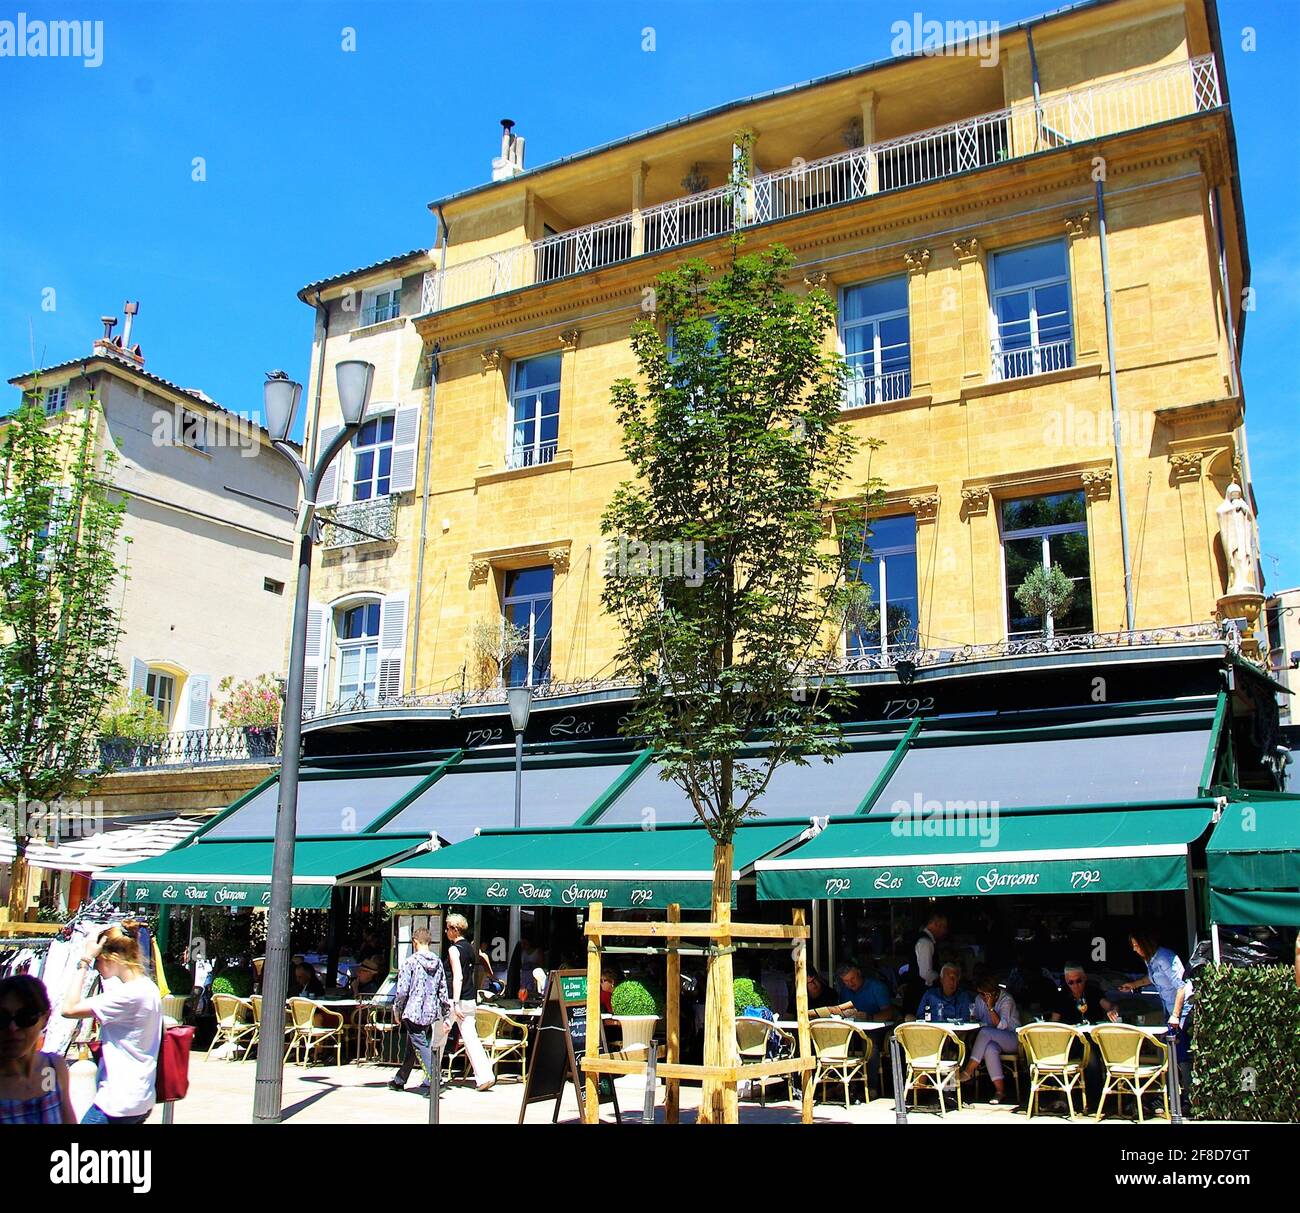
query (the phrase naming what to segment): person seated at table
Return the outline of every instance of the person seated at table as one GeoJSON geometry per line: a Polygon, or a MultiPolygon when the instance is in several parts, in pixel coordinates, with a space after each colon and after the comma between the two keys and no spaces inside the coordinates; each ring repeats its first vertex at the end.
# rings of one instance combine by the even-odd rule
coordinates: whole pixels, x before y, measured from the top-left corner
{"type": "Polygon", "coordinates": [[[323,995],[324,988],[314,967],[304,960],[295,965],[291,972],[287,995],[291,998],[295,997],[316,999],[323,995]]]}
{"type": "Polygon", "coordinates": [[[387,976],[387,962],[378,956],[372,955],[359,963],[353,974],[350,987],[353,998],[376,994],[387,976]]]}
{"type": "Polygon", "coordinates": [[[972,1004],[973,1018],[982,1025],[969,1052],[962,1078],[963,1083],[972,1081],[979,1066],[983,1061],[995,1089],[995,1097],[989,1102],[997,1104],[1005,1100],[1005,1085],[1003,1073],[1002,1053],[1016,1053],[1018,1046],[1017,1030],[1022,1024],[1015,1001],[1009,993],[1002,989],[992,976],[984,976],[977,985],[977,995],[972,1004]]]}
{"type": "Polygon", "coordinates": [[[925,992],[917,1006],[916,1020],[926,1020],[928,1010],[931,1021],[965,1022],[970,1019],[973,1001],[969,992],[959,989],[960,969],[956,964],[949,963],[942,966],[939,975],[939,984],[925,992]]]}
{"type": "Polygon", "coordinates": [[[865,977],[860,966],[854,963],[847,963],[839,967],[837,989],[840,997],[849,1003],[854,1011],[863,1018],[887,1020],[895,1017],[887,987],[881,981],[865,977]]]}
{"type": "Polygon", "coordinates": [[[1052,1021],[1075,1025],[1100,1022],[1104,1019],[1117,1022],[1119,1018],[1117,1010],[1103,995],[1100,985],[1088,976],[1083,967],[1077,964],[1067,964],[1062,972],[1065,988],[1051,1008],[1050,1017],[1052,1021]]]}
{"type": "Polygon", "coordinates": [[[612,970],[606,969],[601,972],[600,985],[600,1002],[602,1013],[607,1014],[612,1014],[612,994],[617,982],[617,976],[612,970]]]}
{"type": "Polygon", "coordinates": [[[815,1017],[823,1017],[853,1013],[852,1003],[841,997],[828,980],[815,970],[809,969],[806,978],[809,1015],[815,1017]]]}

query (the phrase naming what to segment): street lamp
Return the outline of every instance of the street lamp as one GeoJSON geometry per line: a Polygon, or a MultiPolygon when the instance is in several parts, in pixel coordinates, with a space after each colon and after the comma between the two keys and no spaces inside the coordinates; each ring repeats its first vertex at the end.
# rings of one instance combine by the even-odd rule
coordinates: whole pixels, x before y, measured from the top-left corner
{"type": "MultiPolygon", "coordinates": [[[[336,366],[339,405],[345,424],[318,456],[310,471],[288,440],[303,389],[282,371],[269,372],[264,389],[264,415],[273,448],[293,465],[304,489],[295,527],[299,540],[297,583],[289,655],[289,669],[282,716],[282,754],[263,978],[262,1025],[281,1025],[284,1021],[290,951],[290,917],[297,810],[305,654],[312,555],[319,533],[315,501],[326,469],[362,426],[373,382],[374,365],[350,359],[336,366]]],[[[277,1123],[281,1120],[283,1059],[276,1032],[267,1027],[268,1046],[258,1050],[253,1113],[254,1122],[277,1123]]]]}
{"type": "MultiPolygon", "coordinates": [[[[510,688],[507,693],[507,698],[512,726],[515,733],[515,775],[514,828],[518,831],[521,827],[523,741],[530,715],[533,697],[533,687],[524,685],[510,688]]],[[[519,945],[521,930],[521,908],[514,904],[509,911],[508,956],[513,957],[515,948],[519,945]]],[[[523,984],[522,971],[519,984],[523,984]]]]}

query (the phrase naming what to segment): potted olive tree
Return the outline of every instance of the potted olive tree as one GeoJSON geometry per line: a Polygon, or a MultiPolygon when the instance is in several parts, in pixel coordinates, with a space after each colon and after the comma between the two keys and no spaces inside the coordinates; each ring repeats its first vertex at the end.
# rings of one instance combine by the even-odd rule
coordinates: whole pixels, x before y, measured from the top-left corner
{"type": "Polygon", "coordinates": [[[168,733],[167,720],[144,691],[138,689],[127,693],[119,690],[100,718],[98,738],[101,766],[107,769],[122,767],[140,767],[149,765],[160,753],[161,743],[168,733]]]}
{"type": "Polygon", "coordinates": [[[256,678],[236,681],[229,675],[219,683],[219,691],[224,697],[218,705],[218,714],[227,726],[242,728],[249,756],[253,758],[268,758],[276,755],[279,725],[282,712],[282,694],[279,682],[267,673],[256,678]]]}
{"type": "Polygon", "coordinates": [[[1052,646],[1053,619],[1069,610],[1074,592],[1074,583],[1056,566],[1035,565],[1015,592],[1016,601],[1026,614],[1040,619],[1048,647],[1052,646]]]}

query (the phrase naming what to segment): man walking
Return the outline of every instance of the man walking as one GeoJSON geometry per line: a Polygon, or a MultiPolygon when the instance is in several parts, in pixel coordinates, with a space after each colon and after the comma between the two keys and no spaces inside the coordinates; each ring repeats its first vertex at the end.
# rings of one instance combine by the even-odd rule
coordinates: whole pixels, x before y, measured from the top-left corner
{"type": "Polygon", "coordinates": [[[412,935],[412,952],[400,966],[393,1007],[394,1019],[406,1033],[407,1043],[404,1059],[389,1084],[390,1089],[403,1090],[418,1057],[427,1081],[418,1090],[427,1095],[434,1072],[434,1047],[440,1051],[451,1009],[445,972],[440,958],[431,948],[432,934],[427,928],[417,928],[412,935]]]}

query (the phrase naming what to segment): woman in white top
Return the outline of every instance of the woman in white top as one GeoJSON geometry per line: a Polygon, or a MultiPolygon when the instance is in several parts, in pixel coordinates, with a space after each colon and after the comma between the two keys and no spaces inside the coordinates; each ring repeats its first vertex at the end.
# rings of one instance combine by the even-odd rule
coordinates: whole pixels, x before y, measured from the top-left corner
{"type": "Polygon", "coordinates": [[[971,1048],[962,1078],[963,1082],[972,1081],[981,1061],[985,1064],[995,1089],[995,1096],[990,1102],[997,1104],[1005,1101],[1005,1087],[1002,1059],[1002,1053],[1014,1053],[1018,1046],[1017,1030],[1021,1025],[1019,1013],[1014,1000],[1010,994],[1000,988],[996,980],[988,976],[977,983],[977,996],[972,1005],[973,1018],[982,1025],[971,1048]]]}
{"type": "Polygon", "coordinates": [[[61,1013],[72,1018],[95,1018],[99,1024],[102,1050],[95,1101],[83,1117],[82,1124],[122,1123],[135,1125],[146,1120],[155,1102],[156,1069],[162,1030],[161,996],[156,985],[145,975],[139,942],[119,926],[108,927],[98,938],[87,942],[84,958],[77,965],[78,979],[70,983],[61,1013]],[[103,980],[102,992],[89,1000],[83,998],[84,974],[93,965],[103,980]]]}

